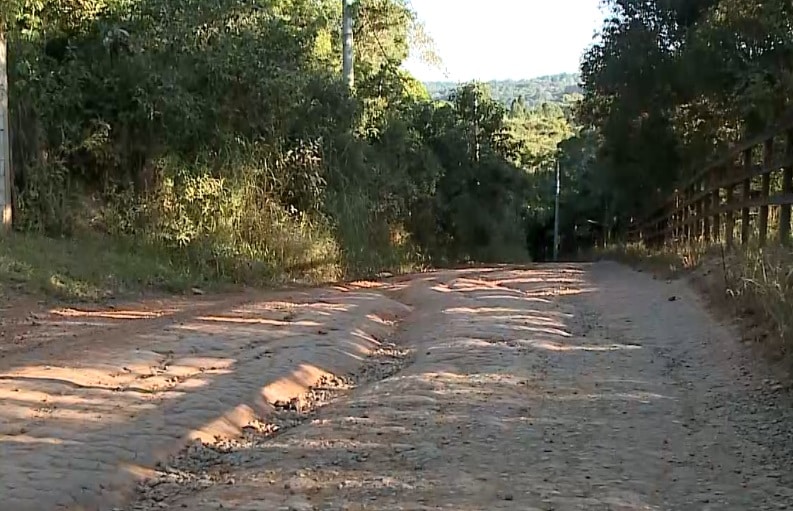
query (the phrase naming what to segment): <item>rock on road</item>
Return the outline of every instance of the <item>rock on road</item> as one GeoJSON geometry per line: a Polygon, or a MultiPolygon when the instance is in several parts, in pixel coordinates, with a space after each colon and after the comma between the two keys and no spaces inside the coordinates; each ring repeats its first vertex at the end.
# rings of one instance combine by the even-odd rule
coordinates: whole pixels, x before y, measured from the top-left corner
{"type": "Polygon", "coordinates": [[[524,269],[490,268],[447,271],[371,283],[223,302],[139,327],[95,332],[66,346],[56,346],[58,336],[0,358],[0,481],[5,509],[374,510],[744,510],[793,509],[793,410],[786,391],[766,376],[731,329],[712,319],[684,282],[666,283],[609,262],[590,265],[539,265],[524,269]]]}

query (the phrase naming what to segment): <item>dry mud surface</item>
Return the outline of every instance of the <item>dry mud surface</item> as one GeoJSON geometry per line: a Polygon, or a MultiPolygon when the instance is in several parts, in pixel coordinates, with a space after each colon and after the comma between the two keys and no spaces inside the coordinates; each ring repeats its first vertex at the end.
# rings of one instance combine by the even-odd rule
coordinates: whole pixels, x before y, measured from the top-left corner
{"type": "Polygon", "coordinates": [[[742,510],[793,509],[793,407],[786,384],[771,377],[730,328],[714,321],[684,282],[666,283],[609,262],[590,265],[540,265],[527,268],[486,268],[449,271],[307,291],[142,304],[92,310],[62,309],[4,318],[0,352],[0,485],[3,510],[398,510],[742,510]]]}

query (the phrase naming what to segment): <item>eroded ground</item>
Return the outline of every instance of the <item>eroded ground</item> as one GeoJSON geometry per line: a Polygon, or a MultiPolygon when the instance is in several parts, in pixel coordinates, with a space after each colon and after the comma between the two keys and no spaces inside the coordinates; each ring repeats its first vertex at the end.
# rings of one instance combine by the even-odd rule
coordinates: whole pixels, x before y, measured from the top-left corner
{"type": "Polygon", "coordinates": [[[461,510],[728,510],[793,509],[793,408],[785,385],[767,377],[730,330],[711,319],[684,283],[665,283],[610,263],[588,265],[460,270],[321,290],[177,304],[155,318],[150,311],[58,311],[36,319],[36,328],[0,357],[0,478],[5,509],[359,510],[446,509],[461,510]]]}

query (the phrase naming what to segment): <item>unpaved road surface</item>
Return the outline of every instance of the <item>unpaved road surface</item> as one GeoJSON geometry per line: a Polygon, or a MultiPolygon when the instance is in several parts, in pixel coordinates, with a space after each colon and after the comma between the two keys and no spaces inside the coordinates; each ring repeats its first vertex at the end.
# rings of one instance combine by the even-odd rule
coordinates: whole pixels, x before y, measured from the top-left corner
{"type": "Polygon", "coordinates": [[[0,485],[5,510],[89,509],[290,510],[744,510],[793,509],[793,407],[787,387],[755,360],[733,331],[711,318],[684,282],[666,283],[611,263],[460,270],[317,290],[176,304],[157,315],[152,310],[54,311],[35,319],[26,334],[5,337],[19,345],[0,351],[0,485]]]}

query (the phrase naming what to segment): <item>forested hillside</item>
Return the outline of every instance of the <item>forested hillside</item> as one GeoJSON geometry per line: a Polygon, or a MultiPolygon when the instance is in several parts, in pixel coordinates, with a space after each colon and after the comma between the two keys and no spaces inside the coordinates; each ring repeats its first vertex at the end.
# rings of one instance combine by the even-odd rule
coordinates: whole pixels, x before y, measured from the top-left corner
{"type": "MultiPolygon", "coordinates": [[[[110,285],[165,285],[175,275],[187,282],[207,280],[260,283],[287,278],[329,279],[430,262],[527,259],[526,224],[530,216],[532,185],[519,160],[520,145],[510,134],[504,108],[476,84],[453,90],[450,104],[433,104],[423,86],[397,67],[406,58],[415,16],[402,0],[362,0],[356,7],[356,90],[348,91],[340,78],[340,2],[333,0],[264,0],[248,3],[231,0],[41,0],[5,2],[1,21],[8,38],[11,117],[16,196],[15,229],[28,241],[33,234],[75,240],[74,249],[123,246],[106,272],[91,269],[91,276],[110,285]],[[155,264],[140,260],[134,277],[124,281],[119,261],[150,251],[159,254],[155,264]]],[[[17,283],[35,272],[33,263],[12,252],[7,242],[0,257],[0,276],[17,283]]],[[[81,285],[73,269],[60,269],[58,275],[42,279],[47,286],[81,285]]],[[[59,251],[32,249],[30,258],[59,251]]]]}
{"type": "MultiPolygon", "coordinates": [[[[581,90],[579,84],[580,79],[578,74],[565,73],[561,74],[521,80],[494,80],[485,82],[495,100],[507,106],[514,100],[521,97],[528,108],[534,108],[548,102],[561,102],[565,100],[565,96],[580,94],[581,90]]],[[[445,99],[459,84],[452,82],[426,82],[426,86],[432,98],[437,99],[445,99]]]]}

